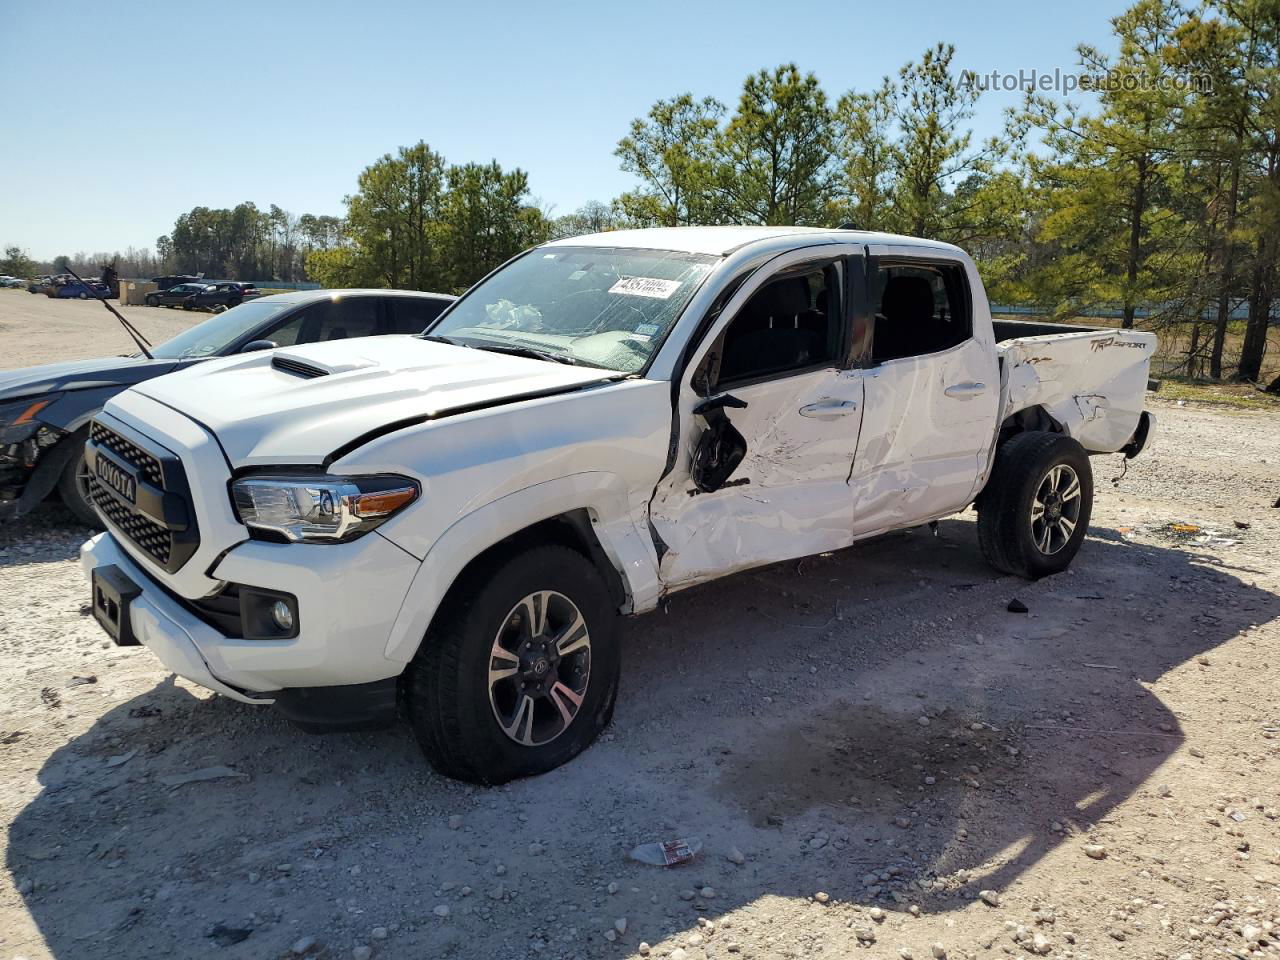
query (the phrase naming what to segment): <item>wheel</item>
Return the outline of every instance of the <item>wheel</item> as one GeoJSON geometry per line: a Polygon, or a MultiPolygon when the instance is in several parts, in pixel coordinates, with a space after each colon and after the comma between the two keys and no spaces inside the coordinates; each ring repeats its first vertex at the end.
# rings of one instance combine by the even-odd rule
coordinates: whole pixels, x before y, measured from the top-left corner
{"type": "Polygon", "coordinates": [[[88,299],[88,296],[86,292],[81,292],[77,295],[79,299],[84,300],[88,299]]]}
{"type": "Polygon", "coordinates": [[[471,782],[493,785],[549,771],[568,761],[590,745],[611,720],[620,670],[616,612],[600,573],[586,557],[568,546],[537,546],[472,571],[451,589],[407,672],[404,687],[408,718],[426,758],[441,774],[471,782]]]}
{"type": "Polygon", "coordinates": [[[158,299],[151,297],[147,297],[145,302],[147,306],[152,307],[159,307],[158,299]]]}
{"type": "Polygon", "coordinates": [[[58,482],[58,490],[63,503],[80,522],[95,529],[102,530],[103,526],[92,505],[89,492],[89,473],[84,452],[84,444],[88,434],[79,432],[66,442],[75,444],[75,452],[64,468],[58,482]]]}
{"type": "Polygon", "coordinates": [[[1093,484],[1089,457],[1079,443],[1070,437],[1054,433],[1032,431],[1017,435],[998,449],[994,469],[978,503],[978,529],[980,545],[988,562],[999,570],[1034,580],[1066,569],[1078,551],[1086,534],[1092,508],[1093,484]]]}

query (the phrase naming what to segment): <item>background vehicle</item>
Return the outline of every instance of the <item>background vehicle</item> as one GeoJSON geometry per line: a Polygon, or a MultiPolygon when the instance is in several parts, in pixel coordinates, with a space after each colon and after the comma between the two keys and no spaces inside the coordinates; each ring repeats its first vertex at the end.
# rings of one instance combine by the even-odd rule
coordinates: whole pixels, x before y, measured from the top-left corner
{"type": "Polygon", "coordinates": [[[421,332],[454,298],[449,295],[387,290],[326,290],[298,292],[259,298],[200,323],[171,340],[151,348],[154,360],[138,355],[53,364],[0,373],[0,521],[25,513],[56,490],[71,511],[83,522],[101,527],[88,497],[84,447],[90,420],[109,398],[128,387],[207,359],[246,351],[348,337],[421,332]]]}
{"type": "Polygon", "coordinates": [[[993,322],[976,267],[958,247],[905,237],[840,230],[720,227],[623,231],[554,242],[518,257],[471,289],[419,338],[321,344],[220,361],[141,385],[114,398],[95,420],[86,455],[93,497],[110,530],[81,548],[100,624],[121,644],[146,644],[170,669],[231,698],[276,707],[311,730],[388,723],[401,701],[427,758],[444,774],[490,784],[549,770],[583,750],[610,720],[619,682],[616,614],[651,611],[666,593],[750,567],[843,548],[867,536],[948,516],[976,503],[982,551],[998,569],[1033,578],[1065,569],[1084,540],[1093,500],[1089,453],[1143,450],[1154,423],[1142,407],[1154,337],[1141,332],[993,322]]]}
{"type": "Polygon", "coordinates": [[[26,288],[29,293],[43,293],[46,287],[51,280],[49,276],[35,278],[27,284],[26,288]]]}
{"type": "Polygon", "coordinates": [[[105,296],[109,293],[109,287],[91,278],[84,278],[82,282],[68,275],[60,275],[52,278],[43,288],[46,295],[51,298],[71,298],[86,299],[105,296]]]}
{"type": "Polygon", "coordinates": [[[168,307],[189,306],[188,300],[205,289],[206,284],[202,282],[193,282],[191,283],[180,283],[166,289],[147,294],[145,300],[146,304],[153,307],[164,306],[168,307]]]}
{"type": "Polygon", "coordinates": [[[151,282],[156,284],[158,290],[163,291],[182,283],[205,283],[202,277],[191,275],[168,275],[159,277],[152,278],[151,282]]]}
{"type": "Polygon", "coordinates": [[[198,309],[211,309],[215,307],[238,307],[242,302],[260,297],[262,293],[251,283],[222,281],[205,285],[203,289],[193,295],[185,305],[198,309]]]}

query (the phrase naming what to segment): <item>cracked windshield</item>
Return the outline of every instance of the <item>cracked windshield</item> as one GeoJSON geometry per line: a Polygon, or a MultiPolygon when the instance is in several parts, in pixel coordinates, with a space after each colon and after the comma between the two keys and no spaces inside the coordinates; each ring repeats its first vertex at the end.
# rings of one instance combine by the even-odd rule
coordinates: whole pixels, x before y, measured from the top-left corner
{"type": "Polygon", "coordinates": [[[646,365],[707,274],[718,261],[718,257],[666,251],[584,247],[554,247],[532,251],[477,286],[430,330],[428,338],[471,347],[535,356],[552,361],[599,367],[629,373],[639,371],[646,365]]]}

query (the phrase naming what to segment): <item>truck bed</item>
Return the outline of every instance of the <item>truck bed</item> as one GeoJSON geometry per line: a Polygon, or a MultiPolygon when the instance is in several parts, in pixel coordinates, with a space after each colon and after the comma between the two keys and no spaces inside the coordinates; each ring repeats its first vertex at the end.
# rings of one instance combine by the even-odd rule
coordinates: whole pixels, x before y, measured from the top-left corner
{"type": "Polygon", "coordinates": [[[996,320],[993,325],[1001,369],[1002,419],[1038,405],[1092,454],[1119,451],[1135,433],[1142,412],[1150,364],[1157,342],[1154,334],[1130,330],[1018,321],[996,320]]]}

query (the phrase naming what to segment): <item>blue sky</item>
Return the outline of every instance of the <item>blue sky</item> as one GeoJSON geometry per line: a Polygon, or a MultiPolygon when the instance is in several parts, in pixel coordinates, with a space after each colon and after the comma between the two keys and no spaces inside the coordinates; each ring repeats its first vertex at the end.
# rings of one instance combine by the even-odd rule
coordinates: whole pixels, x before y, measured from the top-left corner
{"type": "MultiPolygon", "coordinates": [[[[611,153],[631,119],[644,113],[655,99],[689,91],[733,103],[746,74],[790,60],[816,74],[832,97],[850,88],[867,89],[939,39],[956,45],[958,66],[982,72],[1075,67],[1074,46],[1083,41],[1111,48],[1108,20],[1127,4],[1084,0],[1049,7],[1037,2],[969,4],[895,0],[873,3],[764,2],[522,2],[518,3],[332,2],[66,2],[5,1],[0,9],[0,85],[7,108],[0,139],[0,244],[18,243],[36,256],[152,245],[180,213],[196,205],[229,206],[243,200],[304,212],[339,214],[361,168],[388,151],[423,138],[453,162],[496,160],[528,170],[533,194],[560,215],[591,199],[607,200],[632,184],[611,153]]],[[[972,125],[980,136],[999,131],[1001,109],[1018,99],[1017,94],[987,94],[972,125]]]]}

